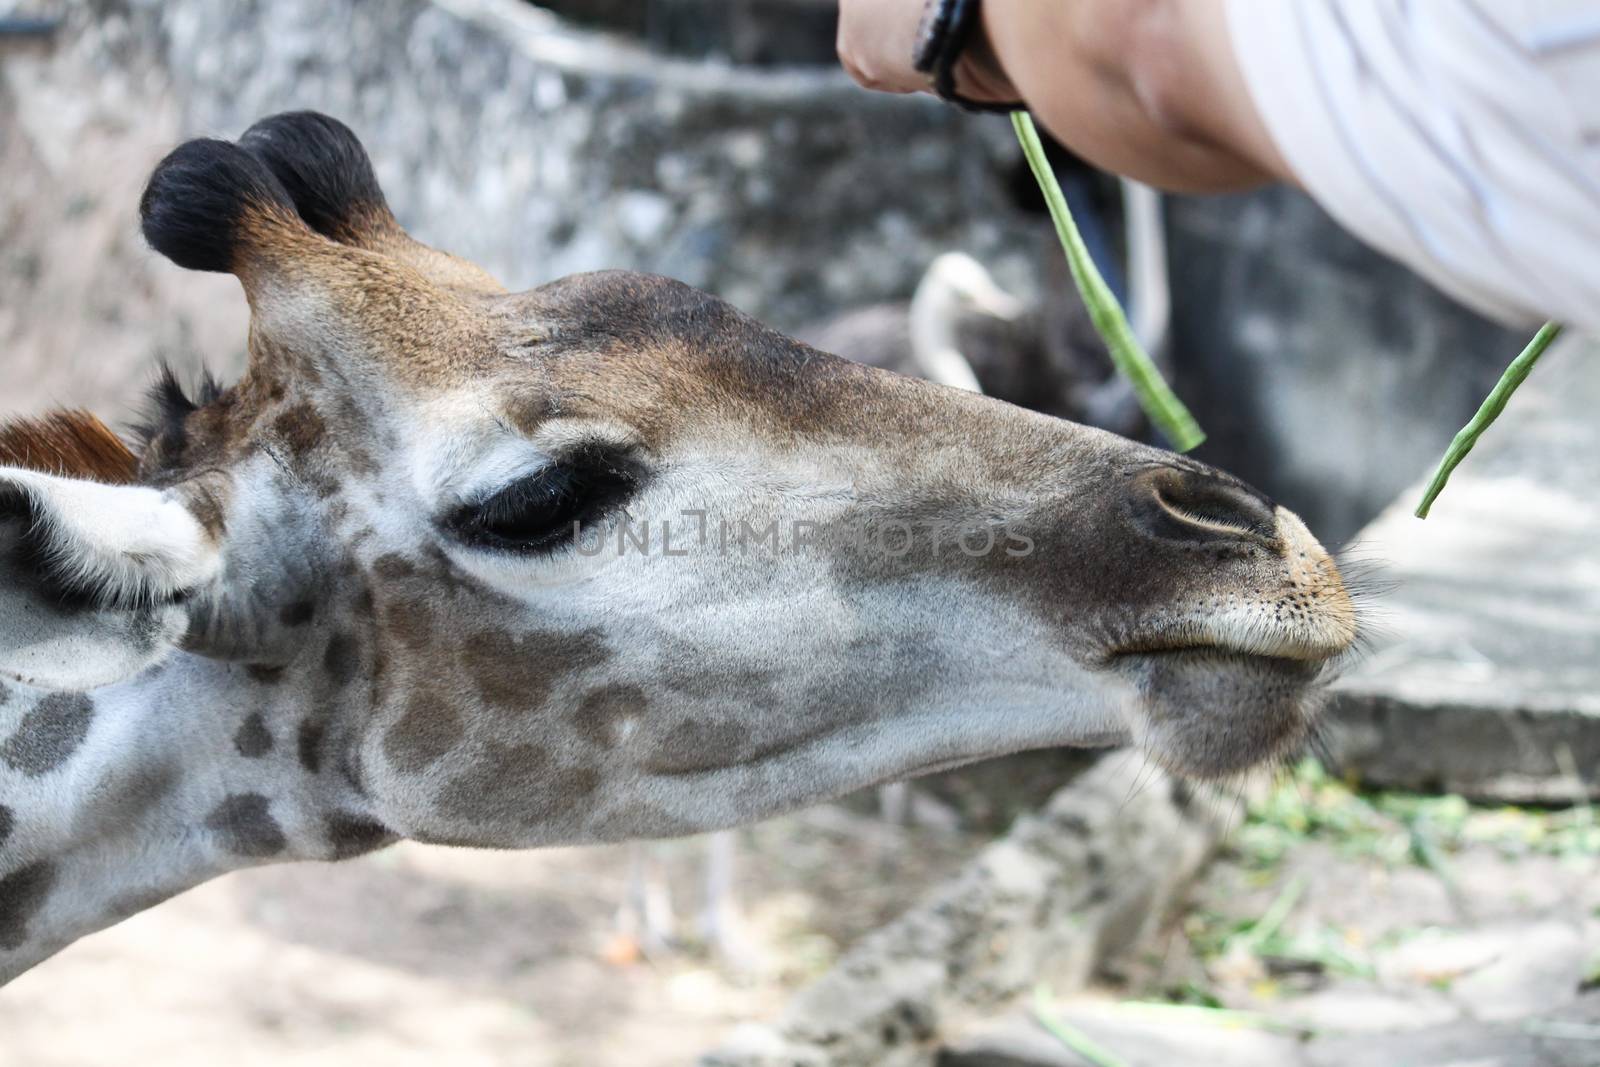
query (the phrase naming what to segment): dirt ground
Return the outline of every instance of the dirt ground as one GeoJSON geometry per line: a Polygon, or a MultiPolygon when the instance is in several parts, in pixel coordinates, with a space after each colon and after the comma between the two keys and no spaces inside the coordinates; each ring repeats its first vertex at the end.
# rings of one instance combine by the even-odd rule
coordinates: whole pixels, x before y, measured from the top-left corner
{"type": "Polygon", "coordinates": [[[717,962],[692,944],[705,839],[651,845],[667,872],[686,946],[658,959],[616,963],[615,920],[630,869],[627,847],[493,853],[405,844],[352,862],[263,868],[222,878],[77,944],[8,986],[0,997],[0,1064],[39,1067],[158,1063],[171,1067],[352,1064],[550,1067],[641,1067],[690,1063],[738,1022],[772,1017],[792,991],[830,964],[844,946],[893,916],[977,849],[987,836],[949,828],[894,827],[869,814],[827,805],[739,833],[737,894],[754,965],[741,969],[717,962]]]}

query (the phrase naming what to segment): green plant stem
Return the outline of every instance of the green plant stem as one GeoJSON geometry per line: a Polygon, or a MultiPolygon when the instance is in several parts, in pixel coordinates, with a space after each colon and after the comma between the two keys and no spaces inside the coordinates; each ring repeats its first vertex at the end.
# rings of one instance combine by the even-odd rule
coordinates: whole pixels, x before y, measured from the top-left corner
{"type": "Polygon", "coordinates": [[[1032,1010],[1035,1020],[1066,1047],[1095,1067],[1130,1067],[1126,1061],[1097,1043],[1081,1030],[1055,1015],[1049,1003],[1050,995],[1047,987],[1041,986],[1035,989],[1032,1010]]]}
{"type": "Polygon", "coordinates": [[[1512,362],[1471,420],[1454,437],[1415,512],[1417,518],[1426,519],[1432,505],[1444,488],[1451,474],[1473,448],[1478,439],[1503,411],[1510,397],[1526,378],[1542,354],[1561,333],[1563,325],[1553,322],[1546,322],[1517,358],[1512,362]]]}
{"type": "Polygon", "coordinates": [[[1287,919],[1306,888],[1306,879],[1302,876],[1297,876],[1288,883],[1254,926],[1240,937],[1241,943],[1252,952],[1274,935],[1287,919]]]}
{"type": "Polygon", "coordinates": [[[1141,1001],[1123,1001],[1115,1005],[1115,1011],[1134,1017],[1160,1022],[1201,1024],[1233,1029],[1252,1029],[1305,1036],[1315,1033],[1311,1028],[1260,1013],[1194,1005],[1141,1001]]]}
{"type": "Polygon", "coordinates": [[[1194,418],[1165,382],[1151,357],[1142,349],[1120,306],[1093,262],[1072,217],[1064,195],[1050,167],[1036,129],[1027,111],[1012,112],[1013,126],[1028,163],[1043,194],[1078,289],[1096,329],[1105,342],[1114,365],[1133,385],[1142,408],[1178,451],[1188,452],[1205,440],[1205,435],[1194,418]]]}

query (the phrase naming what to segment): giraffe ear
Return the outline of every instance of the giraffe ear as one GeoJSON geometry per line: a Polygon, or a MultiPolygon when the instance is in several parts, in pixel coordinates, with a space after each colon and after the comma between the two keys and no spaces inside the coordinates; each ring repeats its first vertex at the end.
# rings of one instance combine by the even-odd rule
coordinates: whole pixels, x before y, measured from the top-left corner
{"type": "Polygon", "coordinates": [[[258,121],[240,138],[239,145],[264,164],[288,194],[302,219],[317,233],[341,244],[376,252],[410,266],[438,286],[484,293],[504,292],[499,283],[479,266],[414,240],[395,219],[378,182],[369,155],[352,129],[336,119],[313,111],[284,112],[258,121]]]}
{"type": "Polygon", "coordinates": [[[244,275],[253,265],[291,251],[297,242],[312,236],[296,212],[290,195],[263,163],[237,145],[221,140],[197,139],[182,144],[160,162],[150,178],[140,202],[141,227],[148,242],[160,253],[186,269],[244,275]]]}
{"type": "Polygon", "coordinates": [[[435,333],[469,328],[469,307],[444,290],[410,253],[421,249],[423,259],[443,257],[410,241],[397,226],[382,247],[368,247],[367,240],[335,240],[313,230],[272,166],[282,166],[315,219],[326,226],[339,211],[352,210],[353,196],[379,197],[365,202],[375,211],[382,203],[368,169],[338,189],[315,185],[341,172],[338,163],[322,170],[289,170],[280,151],[268,152],[259,128],[250,140],[263,156],[231,142],[199,139],[182,144],[156,165],[140,203],[143,233],[153,248],[184,268],[235,274],[245,290],[252,314],[251,359],[267,348],[299,358],[334,362],[362,359],[386,362],[400,352],[413,351],[418,330],[435,333]]]}
{"type": "Polygon", "coordinates": [[[189,629],[189,597],[207,586],[220,571],[220,546],[183,503],[156,489],[131,485],[113,485],[0,466],[0,675],[34,688],[82,690],[110,684],[135,675],[164,658],[189,629]]]}
{"type": "Polygon", "coordinates": [[[261,161],[287,192],[300,216],[312,229],[330,239],[357,246],[380,244],[402,232],[384,197],[366,151],[350,127],[329,116],[311,111],[281,113],[258,121],[239,138],[239,146],[261,161]]]}

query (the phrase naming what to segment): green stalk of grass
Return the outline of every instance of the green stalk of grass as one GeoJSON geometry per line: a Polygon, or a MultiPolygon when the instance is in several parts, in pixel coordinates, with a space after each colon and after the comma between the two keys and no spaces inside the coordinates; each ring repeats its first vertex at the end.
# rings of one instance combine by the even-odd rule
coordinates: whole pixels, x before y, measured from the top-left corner
{"type": "Polygon", "coordinates": [[[1562,324],[1547,322],[1506,370],[1492,391],[1466,426],[1454,437],[1415,512],[1417,518],[1426,519],[1432,505],[1444,488],[1451,474],[1475,445],[1478,439],[1503,411],[1510,397],[1526,378],[1542,354],[1561,333],[1562,324]]]}
{"type": "Polygon", "coordinates": [[[1151,1021],[1181,1024],[1189,1023],[1229,1029],[1251,1029],[1306,1037],[1316,1033],[1313,1029],[1290,1021],[1280,1020],[1261,1013],[1210,1007],[1198,1005],[1142,1001],[1122,1001],[1114,1007],[1118,1013],[1151,1021]]]}
{"type": "Polygon", "coordinates": [[[1035,988],[1031,1013],[1039,1024],[1066,1047],[1095,1067],[1131,1067],[1126,1061],[1097,1043],[1081,1030],[1060,1018],[1051,1010],[1049,989],[1042,985],[1035,988]]]}
{"type": "Polygon", "coordinates": [[[1094,264],[1073,219],[1063,193],[1049,165],[1035,127],[1027,111],[1012,111],[1012,122],[1023,152],[1045,199],[1077,288],[1095,327],[1106,344],[1114,365],[1131,383],[1146,414],[1180,452],[1190,451],[1205,440],[1205,435],[1194,418],[1163,379],[1153,360],[1141,347],[1115,297],[1094,264]]]}
{"type": "Polygon", "coordinates": [[[1254,926],[1240,936],[1240,943],[1252,951],[1256,951],[1262,944],[1275,935],[1289,916],[1307,887],[1305,876],[1297,876],[1288,883],[1254,926]]]}

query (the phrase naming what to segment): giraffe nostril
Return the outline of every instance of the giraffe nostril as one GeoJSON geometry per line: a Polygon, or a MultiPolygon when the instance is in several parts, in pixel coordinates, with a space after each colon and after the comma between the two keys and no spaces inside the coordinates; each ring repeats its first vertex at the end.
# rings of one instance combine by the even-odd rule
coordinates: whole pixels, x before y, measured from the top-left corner
{"type": "Polygon", "coordinates": [[[1245,484],[1202,469],[1160,467],[1143,472],[1134,483],[1134,514],[1147,533],[1165,539],[1202,543],[1223,540],[1248,540],[1260,543],[1272,543],[1277,537],[1276,508],[1272,501],[1245,484]]]}

